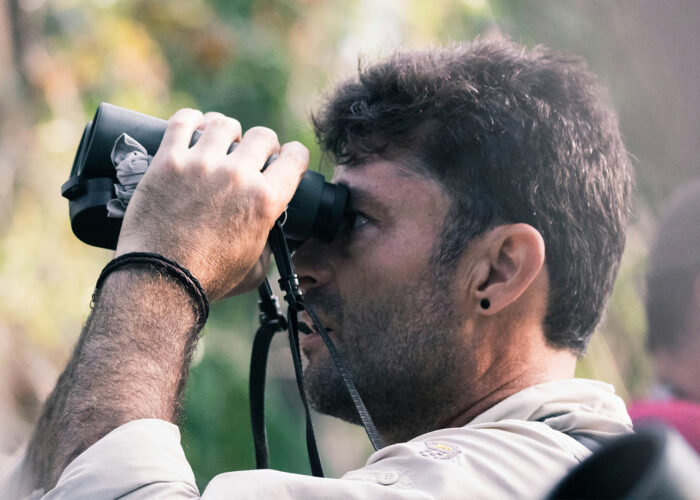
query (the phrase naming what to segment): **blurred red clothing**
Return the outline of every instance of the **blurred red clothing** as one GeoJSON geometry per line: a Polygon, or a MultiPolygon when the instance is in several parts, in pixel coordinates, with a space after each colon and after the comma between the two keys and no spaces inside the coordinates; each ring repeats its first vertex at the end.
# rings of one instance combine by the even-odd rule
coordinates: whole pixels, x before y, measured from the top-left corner
{"type": "Polygon", "coordinates": [[[700,454],[700,405],[692,402],[674,399],[666,400],[644,400],[635,402],[630,405],[628,411],[636,429],[655,423],[662,423],[677,430],[692,447],[700,454]]]}

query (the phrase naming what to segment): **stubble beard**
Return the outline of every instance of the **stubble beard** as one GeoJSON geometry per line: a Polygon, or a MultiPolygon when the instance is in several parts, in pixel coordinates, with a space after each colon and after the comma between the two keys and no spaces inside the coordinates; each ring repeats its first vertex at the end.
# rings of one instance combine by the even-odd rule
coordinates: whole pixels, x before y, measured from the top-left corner
{"type": "MultiPolygon", "coordinates": [[[[431,430],[450,410],[459,389],[460,367],[466,361],[459,355],[457,322],[455,318],[453,279],[449,271],[431,269],[430,273],[400,286],[373,291],[360,297],[344,299],[321,290],[310,290],[306,300],[334,321],[336,346],[353,374],[355,384],[378,429],[388,441],[404,441],[431,430]]],[[[305,371],[305,381],[310,403],[318,411],[356,424],[360,423],[356,409],[328,352],[321,346],[310,358],[305,371]]]]}

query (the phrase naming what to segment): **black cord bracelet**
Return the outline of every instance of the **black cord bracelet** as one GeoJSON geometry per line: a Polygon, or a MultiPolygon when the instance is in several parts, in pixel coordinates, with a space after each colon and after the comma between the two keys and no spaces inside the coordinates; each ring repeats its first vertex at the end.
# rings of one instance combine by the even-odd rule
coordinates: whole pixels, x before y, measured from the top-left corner
{"type": "Polygon", "coordinates": [[[196,325],[201,328],[206,323],[209,312],[209,303],[203,288],[197,279],[185,268],[174,261],[155,253],[141,252],[132,252],[117,257],[108,263],[102,271],[97,281],[93,295],[93,304],[96,300],[96,297],[108,275],[112,272],[121,267],[132,264],[147,264],[152,266],[161,271],[164,271],[181,283],[185,287],[189,294],[195,301],[197,308],[197,314],[196,325]]]}

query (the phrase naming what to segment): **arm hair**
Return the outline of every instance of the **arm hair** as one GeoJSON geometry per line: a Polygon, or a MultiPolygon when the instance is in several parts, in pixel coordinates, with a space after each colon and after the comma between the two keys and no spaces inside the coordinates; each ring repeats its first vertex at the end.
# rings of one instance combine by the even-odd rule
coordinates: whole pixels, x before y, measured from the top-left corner
{"type": "Polygon", "coordinates": [[[181,406],[182,395],[199,332],[195,324],[194,302],[182,285],[147,265],[132,265],[112,272],[96,296],[92,312],[85,325],[68,364],[47,400],[27,449],[27,468],[25,475],[33,488],[42,488],[47,491],[55,486],[63,471],[73,459],[116,427],[133,420],[145,418],[156,418],[176,423],[181,406]]]}

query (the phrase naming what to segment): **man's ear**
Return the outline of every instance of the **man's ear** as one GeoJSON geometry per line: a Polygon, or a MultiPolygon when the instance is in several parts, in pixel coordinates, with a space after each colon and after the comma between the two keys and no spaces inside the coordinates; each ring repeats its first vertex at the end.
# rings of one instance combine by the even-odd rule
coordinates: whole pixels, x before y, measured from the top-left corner
{"type": "Polygon", "coordinates": [[[531,285],[542,269],[545,258],[545,245],[540,232],[528,224],[519,223],[498,226],[486,234],[480,243],[479,261],[474,269],[471,294],[476,300],[474,305],[480,314],[490,315],[500,311],[517,300],[531,285]]]}

